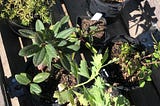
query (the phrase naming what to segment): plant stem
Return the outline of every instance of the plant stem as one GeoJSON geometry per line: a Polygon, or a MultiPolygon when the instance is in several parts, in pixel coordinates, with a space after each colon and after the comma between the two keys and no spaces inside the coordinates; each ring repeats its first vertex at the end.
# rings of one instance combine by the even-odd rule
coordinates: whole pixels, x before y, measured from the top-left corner
{"type": "MultiPolygon", "coordinates": [[[[93,78],[91,78],[85,82],[78,84],[76,86],[70,87],[72,88],[76,88],[86,84],[93,80],[95,77],[93,78]]],[[[97,75],[96,74],[96,76],[97,76],[97,75]]]]}

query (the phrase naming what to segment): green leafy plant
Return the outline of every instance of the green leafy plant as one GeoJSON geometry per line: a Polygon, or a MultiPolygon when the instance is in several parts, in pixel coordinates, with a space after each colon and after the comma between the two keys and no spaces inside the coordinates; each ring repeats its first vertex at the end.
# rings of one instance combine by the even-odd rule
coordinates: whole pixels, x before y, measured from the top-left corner
{"type": "Polygon", "coordinates": [[[128,43],[118,42],[119,43],[115,44],[113,49],[112,54],[114,54],[113,57],[119,58],[119,61],[116,62],[116,64],[119,64],[121,68],[120,71],[121,69],[124,79],[127,80],[129,82],[139,82],[139,86],[142,87],[144,86],[146,81],[151,81],[152,66],[158,66],[158,65],[160,62],[159,54],[160,52],[160,45],[159,43],[155,43],[154,47],[154,51],[153,52],[149,54],[145,51],[138,51],[134,45],[128,43]],[[114,51],[120,51],[116,53],[114,51]],[[118,46],[119,45],[121,46],[118,46]]]}
{"type": "Polygon", "coordinates": [[[25,73],[22,73],[15,75],[16,80],[21,84],[24,85],[29,85],[30,89],[30,92],[33,94],[39,95],[42,91],[41,87],[38,85],[40,83],[44,81],[48,78],[50,74],[46,72],[43,72],[38,74],[32,79],[30,78],[32,77],[25,73]]]}
{"type": "Polygon", "coordinates": [[[51,7],[52,7],[55,2],[55,0],[0,0],[0,17],[6,19],[12,20],[17,23],[26,26],[30,25],[37,17],[41,19],[44,23],[50,23],[52,22],[50,14],[50,12],[49,12],[51,7]]]}
{"type": "Polygon", "coordinates": [[[31,39],[33,43],[32,44],[25,47],[19,51],[19,54],[20,56],[33,57],[33,64],[40,69],[47,66],[48,69],[51,70],[51,62],[52,64],[53,60],[57,60],[64,56],[65,55],[66,55],[73,52],[70,51],[77,51],[79,48],[79,41],[75,36],[73,33],[76,31],[76,28],[70,28],[60,31],[61,26],[67,22],[69,18],[70,17],[66,16],[64,17],[54,25],[52,25],[51,24],[50,29],[45,29],[45,28],[42,22],[39,20],[36,21],[36,28],[35,26],[36,32],[32,31],[33,30],[21,29],[20,28],[19,33],[24,37],[31,39]]]}
{"type": "MultiPolygon", "coordinates": [[[[89,67],[87,64],[86,60],[84,59],[81,60],[79,68],[75,62],[70,62],[71,64],[71,73],[75,76],[77,80],[77,84],[73,86],[67,86],[66,84],[60,83],[58,87],[58,89],[54,94],[54,98],[57,98],[59,104],[64,104],[69,102],[71,105],[75,106],[79,104],[79,105],[84,106],[102,106],[112,105],[114,104],[115,106],[118,105],[129,105],[129,102],[124,96],[120,95],[111,95],[112,92],[107,91],[107,87],[112,88],[112,86],[111,86],[105,82],[104,81],[100,76],[99,72],[103,66],[103,61],[108,58],[103,58],[102,54],[96,54],[92,57],[93,59],[92,63],[91,61],[92,66],[89,67]],[[86,79],[86,81],[82,81],[81,83],[81,77],[87,78],[86,79]],[[90,84],[91,83],[93,84],[90,84]]],[[[110,60],[106,65],[110,64],[116,61],[110,60]]],[[[108,53],[104,54],[107,55],[107,54],[108,53]]],[[[70,61],[72,61],[71,59],[70,61]]]]}
{"type": "Polygon", "coordinates": [[[67,22],[68,22],[69,18],[68,16],[64,16],[63,18],[54,25],[52,25],[48,28],[50,29],[44,27],[43,23],[39,20],[36,21],[36,25],[35,27],[36,31],[34,31],[26,29],[20,29],[19,31],[22,36],[32,40],[32,44],[27,46],[26,46],[19,51],[19,55],[29,57],[27,58],[33,57],[33,63],[35,67],[36,67],[43,72],[40,72],[32,78],[31,78],[29,74],[25,73],[21,73],[16,75],[16,79],[20,84],[24,85],[28,85],[30,86],[30,90],[32,94],[36,94],[38,95],[42,92],[41,88],[38,84],[44,81],[49,78],[50,73],[48,73],[48,71],[53,70],[54,67],[56,71],[57,70],[61,69],[62,66],[67,67],[64,63],[64,60],[63,60],[67,55],[71,55],[71,54],[79,49],[79,41],[75,36],[73,33],[74,33],[76,29],[74,28],[66,28],[62,30],[61,27],[63,25],[67,22]]]}

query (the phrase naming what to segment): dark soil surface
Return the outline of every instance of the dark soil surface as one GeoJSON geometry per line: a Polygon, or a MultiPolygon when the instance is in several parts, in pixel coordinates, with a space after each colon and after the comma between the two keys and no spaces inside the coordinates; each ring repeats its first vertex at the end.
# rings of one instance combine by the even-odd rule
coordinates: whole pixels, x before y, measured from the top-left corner
{"type": "Polygon", "coordinates": [[[90,29],[91,26],[96,26],[97,28],[93,36],[97,38],[102,38],[103,34],[104,35],[106,27],[106,23],[105,20],[101,19],[99,21],[87,19],[82,19],[82,24],[81,22],[82,26],[81,24],[82,30],[86,31],[83,33],[86,34],[90,33],[91,30],[90,29]]]}

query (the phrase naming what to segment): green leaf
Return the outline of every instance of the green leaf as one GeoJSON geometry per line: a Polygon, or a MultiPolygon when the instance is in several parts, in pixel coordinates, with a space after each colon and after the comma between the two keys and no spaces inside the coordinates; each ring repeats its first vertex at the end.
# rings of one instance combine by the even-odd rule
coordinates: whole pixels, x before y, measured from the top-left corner
{"type": "Polygon", "coordinates": [[[94,101],[96,105],[94,106],[105,106],[103,95],[105,92],[103,92],[103,89],[96,87],[98,86],[93,86],[93,87],[89,89],[90,94],[94,97],[94,101]]]}
{"type": "Polygon", "coordinates": [[[99,72],[102,67],[102,61],[101,63],[102,58],[102,54],[96,54],[92,57],[93,59],[93,61],[91,62],[93,66],[92,66],[91,70],[92,74],[91,72],[91,78],[92,78],[96,77],[99,73],[99,72]]]}
{"type": "Polygon", "coordinates": [[[64,104],[68,102],[69,102],[73,105],[74,105],[74,101],[73,92],[70,90],[64,90],[66,91],[58,92],[60,91],[55,91],[54,95],[55,96],[53,97],[58,99],[58,104],[64,104]]]}
{"type": "Polygon", "coordinates": [[[64,16],[60,21],[61,25],[62,25],[69,21],[69,16],[64,16]]]}
{"type": "Polygon", "coordinates": [[[98,88],[104,89],[105,88],[105,84],[104,80],[100,77],[98,76],[95,80],[95,84],[94,85],[98,88]]]}
{"type": "Polygon", "coordinates": [[[67,43],[67,41],[66,40],[62,40],[58,45],[60,47],[62,47],[66,45],[67,43]]]}
{"type": "Polygon", "coordinates": [[[31,83],[30,86],[30,91],[32,94],[36,94],[39,95],[42,91],[41,87],[37,84],[33,83],[31,83]]]}
{"type": "Polygon", "coordinates": [[[17,74],[16,73],[15,78],[20,84],[24,85],[28,85],[31,81],[29,77],[26,73],[19,73],[21,74],[17,74]]]}
{"type": "Polygon", "coordinates": [[[76,31],[76,28],[71,28],[64,30],[58,33],[56,37],[57,38],[65,39],[69,37],[72,33],[76,31]]]}
{"type": "Polygon", "coordinates": [[[148,81],[152,81],[152,80],[150,76],[146,76],[145,80],[146,79],[148,81]]]}
{"type": "Polygon", "coordinates": [[[80,47],[80,41],[77,41],[75,44],[67,46],[67,48],[72,49],[70,50],[78,51],[80,47]]]}
{"type": "Polygon", "coordinates": [[[40,65],[44,59],[46,54],[46,49],[43,47],[39,52],[34,55],[33,60],[33,64],[36,66],[40,65]]]}
{"type": "Polygon", "coordinates": [[[38,74],[33,78],[33,82],[36,83],[40,83],[44,81],[48,78],[50,74],[46,72],[43,72],[38,74]]]}
{"type": "Polygon", "coordinates": [[[104,64],[104,63],[108,58],[108,47],[105,51],[104,56],[103,54],[102,64],[104,64]]]}
{"type": "Polygon", "coordinates": [[[32,39],[37,35],[37,33],[31,30],[23,29],[19,29],[18,31],[22,37],[24,37],[32,39]]]}
{"type": "Polygon", "coordinates": [[[27,46],[23,48],[19,51],[19,55],[21,56],[25,56],[29,57],[33,56],[33,55],[41,50],[39,46],[37,45],[30,45],[28,46],[27,46]]]}
{"type": "Polygon", "coordinates": [[[41,20],[37,19],[39,20],[36,21],[35,30],[41,32],[39,31],[45,30],[44,24],[43,24],[41,20]]]}
{"type": "Polygon", "coordinates": [[[113,100],[115,104],[115,106],[130,106],[130,103],[128,99],[127,99],[122,95],[118,95],[118,97],[114,97],[113,100]]]}
{"type": "Polygon", "coordinates": [[[87,88],[86,89],[83,85],[84,97],[85,98],[86,98],[90,105],[91,106],[96,106],[94,102],[95,98],[91,95],[87,88]]]}
{"type": "Polygon", "coordinates": [[[139,81],[139,87],[144,87],[145,83],[145,81],[139,81]]]}
{"type": "Polygon", "coordinates": [[[45,45],[46,51],[50,58],[55,58],[59,55],[56,54],[58,54],[56,50],[51,44],[47,44],[46,47],[45,45]]]}
{"type": "Polygon", "coordinates": [[[54,36],[56,36],[61,26],[61,23],[58,21],[55,25],[51,25],[50,27],[50,31],[51,29],[54,33],[54,36]]]}
{"type": "Polygon", "coordinates": [[[88,99],[84,98],[84,95],[80,93],[74,91],[74,92],[78,99],[80,103],[80,106],[88,106],[89,105],[87,100],[88,99]]]}
{"type": "Polygon", "coordinates": [[[68,71],[70,71],[71,68],[70,63],[71,60],[69,59],[71,59],[69,55],[65,54],[67,55],[61,54],[60,55],[60,61],[63,67],[68,71]]]}
{"type": "Polygon", "coordinates": [[[42,33],[37,33],[37,34],[33,40],[32,38],[32,41],[33,43],[41,45],[41,44],[45,42],[45,39],[44,41],[42,33]]]}
{"type": "Polygon", "coordinates": [[[78,73],[78,69],[79,71],[78,66],[76,63],[77,62],[70,62],[71,66],[71,72],[76,78],[78,83],[79,82],[78,73]]]}
{"type": "Polygon", "coordinates": [[[160,55],[157,53],[153,53],[153,56],[156,58],[160,58],[160,55]]]}
{"type": "Polygon", "coordinates": [[[81,60],[80,66],[78,74],[87,78],[90,78],[89,74],[88,69],[87,63],[85,59],[81,60]]]}

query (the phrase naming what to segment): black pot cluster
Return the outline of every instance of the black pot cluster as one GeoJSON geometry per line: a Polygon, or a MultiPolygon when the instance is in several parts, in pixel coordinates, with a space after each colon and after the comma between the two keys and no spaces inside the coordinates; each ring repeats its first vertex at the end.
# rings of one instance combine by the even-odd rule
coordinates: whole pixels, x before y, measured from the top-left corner
{"type": "Polygon", "coordinates": [[[104,2],[104,0],[88,0],[89,13],[90,12],[92,14],[94,14],[98,12],[102,13],[104,17],[117,17],[120,13],[122,9],[123,9],[127,2],[128,4],[129,0],[125,0],[122,2],[104,2]]]}

